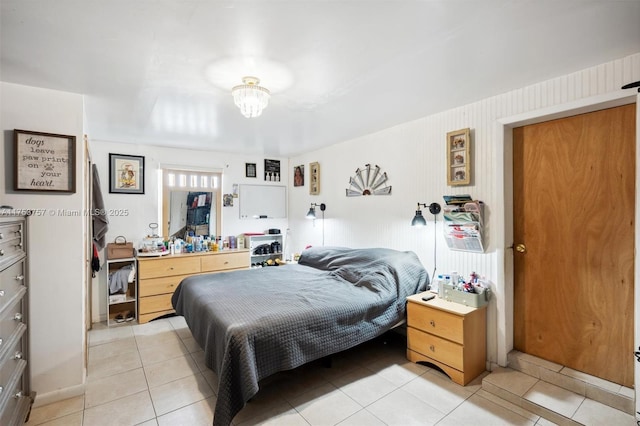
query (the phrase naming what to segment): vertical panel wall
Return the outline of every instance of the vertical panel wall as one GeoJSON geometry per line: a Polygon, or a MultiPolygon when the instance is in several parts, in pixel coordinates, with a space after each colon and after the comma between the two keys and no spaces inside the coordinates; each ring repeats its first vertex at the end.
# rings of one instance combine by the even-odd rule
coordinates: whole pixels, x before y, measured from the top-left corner
{"type": "Polygon", "coordinates": [[[291,232],[291,249],[298,252],[308,245],[321,245],[323,231],[325,245],[360,247],[381,246],[416,252],[429,272],[438,274],[455,270],[467,276],[473,271],[493,281],[496,296],[489,310],[488,324],[488,361],[497,362],[498,333],[503,342],[506,326],[504,316],[498,321],[496,301],[505,298],[505,282],[497,278],[504,276],[504,258],[511,255],[505,244],[504,229],[509,220],[504,214],[505,196],[502,185],[495,184],[509,164],[505,164],[505,154],[498,140],[503,141],[503,127],[499,121],[504,118],[551,109],[555,107],[618,92],[622,85],[640,79],[640,53],[631,56],[426,117],[290,159],[290,166],[317,161],[321,167],[321,191],[319,195],[309,195],[308,186],[294,188],[290,181],[289,225],[291,232]],[[443,236],[442,216],[438,215],[436,224],[428,211],[423,212],[429,223],[426,228],[411,228],[410,223],[418,203],[443,202],[442,195],[467,194],[486,203],[486,254],[479,254],[451,251],[446,246],[443,236]],[[472,185],[461,187],[447,187],[445,139],[448,131],[471,128],[472,150],[472,185]],[[393,193],[389,196],[345,197],[345,191],[356,169],[368,163],[379,166],[388,174],[393,193]],[[311,202],[326,203],[325,220],[307,221],[304,216],[311,202]]]}

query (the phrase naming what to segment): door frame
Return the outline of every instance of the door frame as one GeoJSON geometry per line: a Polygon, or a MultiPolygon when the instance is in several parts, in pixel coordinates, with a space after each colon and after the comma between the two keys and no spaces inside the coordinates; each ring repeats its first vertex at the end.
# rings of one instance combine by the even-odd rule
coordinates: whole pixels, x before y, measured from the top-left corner
{"type": "MultiPolygon", "coordinates": [[[[513,348],[514,271],[513,262],[513,145],[512,132],[513,128],[629,104],[636,103],[636,173],[635,218],[636,223],[635,240],[636,254],[640,246],[640,94],[621,90],[609,93],[520,114],[497,119],[496,158],[496,172],[494,176],[495,182],[497,205],[504,208],[494,210],[495,219],[494,223],[503,225],[494,227],[496,245],[495,268],[497,272],[496,282],[498,286],[496,297],[497,319],[498,330],[497,335],[497,363],[501,366],[507,366],[507,355],[513,348]]],[[[640,256],[635,255],[634,260],[634,296],[635,324],[640,324],[640,256]]],[[[634,363],[635,375],[636,411],[640,411],[640,363],[634,363]]],[[[640,327],[636,326],[634,332],[634,348],[640,344],[640,327]]]]}

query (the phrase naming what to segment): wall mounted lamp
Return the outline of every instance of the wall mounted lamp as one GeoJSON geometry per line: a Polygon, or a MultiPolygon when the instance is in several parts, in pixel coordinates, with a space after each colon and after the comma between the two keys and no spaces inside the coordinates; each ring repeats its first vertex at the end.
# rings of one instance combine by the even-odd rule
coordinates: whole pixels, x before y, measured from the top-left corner
{"type": "Polygon", "coordinates": [[[422,213],[421,207],[427,208],[428,206],[430,214],[436,215],[441,212],[441,208],[440,204],[434,202],[428,205],[425,203],[417,203],[417,209],[414,218],[412,219],[411,226],[415,226],[419,227],[422,226],[426,226],[426,221],[422,213]]]}
{"type": "Polygon", "coordinates": [[[311,219],[315,220],[316,219],[316,215],[315,208],[319,206],[321,213],[322,211],[322,245],[323,247],[325,243],[324,232],[324,212],[326,209],[326,204],[322,203],[319,204],[315,203],[311,203],[310,209],[309,210],[306,216],[307,219],[311,219]]]}
{"type": "MultiPolygon", "coordinates": [[[[434,215],[434,224],[436,220],[436,216],[441,210],[441,205],[435,202],[428,205],[425,203],[417,203],[417,209],[414,218],[412,219],[411,226],[418,227],[426,226],[426,221],[422,213],[421,207],[428,208],[430,213],[434,215]]],[[[437,238],[434,230],[434,268],[430,280],[434,279],[437,268],[437,255],[436,244],[437,238]]]]}
{"type": "Polygon", "coordinates": [[[316,215],[315,210],[316,207],[319,207],[322,213],[322,219],[324,219],[324,212],[326,209],[326,204],[323,203],[319,204],[315,203],[311,203],[311,206],[306,216],[307,219],[316,219],[316,215]]]}

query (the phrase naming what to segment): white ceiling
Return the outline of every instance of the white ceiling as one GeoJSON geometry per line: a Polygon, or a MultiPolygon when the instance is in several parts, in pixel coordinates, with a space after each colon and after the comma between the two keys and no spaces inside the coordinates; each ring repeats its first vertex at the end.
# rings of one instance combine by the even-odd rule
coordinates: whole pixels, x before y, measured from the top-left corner
{"type": "Polygon", "coordinates": [[[1,0],[0,77],[1,81],[85,94],[87,130],[90,139],[288,157],[571,72],[640,52],[640,0],[426,0],[420,1],[234,0],[1,0]],[[269,105],[260,118],[246,119],[235,106],[229,90],[246,75],[256,75],[273,94],[269,105]]]}

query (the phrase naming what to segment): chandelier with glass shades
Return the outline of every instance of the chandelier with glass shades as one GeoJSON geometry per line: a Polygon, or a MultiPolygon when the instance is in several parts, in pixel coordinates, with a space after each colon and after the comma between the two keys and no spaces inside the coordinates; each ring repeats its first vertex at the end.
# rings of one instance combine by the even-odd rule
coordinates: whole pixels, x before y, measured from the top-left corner
{"type": "Polygon", "coordinates": [[[261,116],[263,109],[267,108],[270,96],[270,91],[267,89],[259,85],[260,80],[255,77],[247,76],[242,78],[243,84],[233,87],[231,91],[235,104],[240,108],[241,112],[245,117],[250,118],[261,116]]]}

